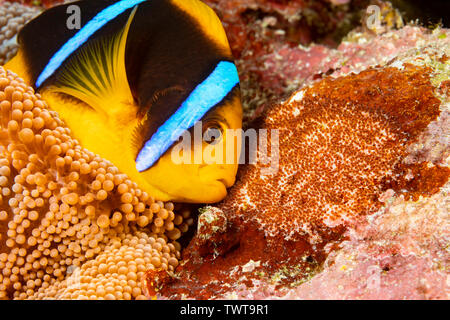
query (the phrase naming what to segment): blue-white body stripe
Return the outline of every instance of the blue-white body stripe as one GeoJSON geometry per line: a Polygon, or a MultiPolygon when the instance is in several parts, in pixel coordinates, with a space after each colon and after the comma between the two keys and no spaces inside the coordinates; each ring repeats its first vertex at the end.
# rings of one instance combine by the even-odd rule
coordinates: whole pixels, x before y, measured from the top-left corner
{"type": "Polygon", "coordinates": [[[188,97],[171,117],[162,125],[158,129],[151,138],[145,144],[139,153],[136,160],[136,169],[141,172],[146,170],[152,166],[170,147],[184,132],[193,126],[212,108],[223,100],[228,94],[239,82],[238,73],[235,64],[227,61],[221,61],[210,75],[192,91],[188,97]]]}
{"type": "Polygon", "coordinates": [[[100,12],[93,18],[71,38],[54,54],[46,66],[38,77],[35,85],[37,88],[55,72],[69,56],[73,53],[90,38],[93,34],[104,26],[104,25],[118,16],[128,9],[133,7],[147,0],[122,0],[107,7],[100,12]]]}

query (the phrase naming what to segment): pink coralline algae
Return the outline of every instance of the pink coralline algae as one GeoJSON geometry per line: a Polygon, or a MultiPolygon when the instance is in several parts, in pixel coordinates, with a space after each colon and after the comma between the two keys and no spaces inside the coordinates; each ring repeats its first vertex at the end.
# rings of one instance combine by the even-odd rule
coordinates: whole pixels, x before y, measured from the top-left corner
{"type": "Polygon", "coordinates": [[[377,215],[364,220],[356,229],[349,231],[349,239],[341,244],[341,249],[328,257],[324,271],[309,282],[287,293],[283,298],[294,299],[448,299],[448,263],[450,256],[446,248],[448,244],[449,231],[448,208],[448,198],[449,184],[441,192],[429,198],[423,198],[418,201],[404,201],[402,197],[393,197],[388,199],[389,205],[377,215]]]}

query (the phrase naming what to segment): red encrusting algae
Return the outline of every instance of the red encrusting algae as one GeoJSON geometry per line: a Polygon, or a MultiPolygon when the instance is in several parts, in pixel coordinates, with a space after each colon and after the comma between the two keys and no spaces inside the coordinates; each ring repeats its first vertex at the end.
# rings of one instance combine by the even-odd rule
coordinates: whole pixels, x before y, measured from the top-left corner
{"type": "Polygon", "coordinates": [[[398,178],[392,181],[386,181],[384,185],[386,189],[392,189],[398,191],[403,194],[406,200],[410,200],[417,201],[420,196],[430,196],[434,194],[449,180],[450,174],[450,168],[432,164],[429,162],[422,162],[417,164],[399,164],[396,170],[399,174],[398,178]]]}

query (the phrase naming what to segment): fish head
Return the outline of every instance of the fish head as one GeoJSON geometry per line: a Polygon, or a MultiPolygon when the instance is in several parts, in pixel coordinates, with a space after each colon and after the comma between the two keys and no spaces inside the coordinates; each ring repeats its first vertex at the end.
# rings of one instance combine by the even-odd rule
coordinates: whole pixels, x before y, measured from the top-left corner
{"type": "Polygon", "coordinates": [[[141,179],[154,194],[159,194],[159,198],[166,200],[193,203],[214,203],[222,200],[227,194],[227,189],[234,184],[238,166],[241,148],[242,107],[239,96],[239,92],[237,88],[232,97],[210,111],[190,129],[183,132],[175,143],[149,168],[140,172],[141,179]]]}
{"type": "Polygon", "coordinates": [[[227,132],[242,128],[242,108],[239,95],[239,77],[222,25],[212,9],[197,0],[187,1],[99,1],[77,1],[82,10],[85,23],[81,29],[68,30],[66,5],[53,7],[23,27],[18,37],[19,54],[7,65],[34,87],[66,124],[83,147],[110,161],[148,193],[158,200],[198,203],[212,203],[222,200],[235,179],[240,151],[240,132],[234,132],[233,138],[228,138],[227,132]],[[51,40],[41,34],[52,34],[51,40]],[[165,32],[152,32],[161,28],[165,32]]]}

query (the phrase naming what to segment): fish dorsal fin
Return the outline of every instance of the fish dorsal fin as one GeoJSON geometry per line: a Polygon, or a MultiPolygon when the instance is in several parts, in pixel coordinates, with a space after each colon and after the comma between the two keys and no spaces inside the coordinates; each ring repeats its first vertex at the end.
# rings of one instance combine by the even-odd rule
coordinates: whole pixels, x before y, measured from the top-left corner
{"type": "Polygon", "coordinates": [[[174,5],[192,17],[196,21],[203,32],[210,40],[214,42],[225,52],[231,56],[228,40],[222,24],[220,20],[214,11],[207,5],[201,1],[197,0],[171,0],[174,5]]]}
{"type": "Polygon", "coordinates": [[[107,116],[117,115],[123,112],[123,104],[133,104],[133,98],[126,75],[125,58],[126,41],[130,26],[135,14],[137,7],[135,7],[131,13],[126,24],[122,30],[113,35],[100,38],[90,41],[84,46],[77,51],[74,55],[58,72],[55,82],[46,89],[52,92],[63,93],[74,97],[82,101],[94,109],[94,110],[107,116]]]}

